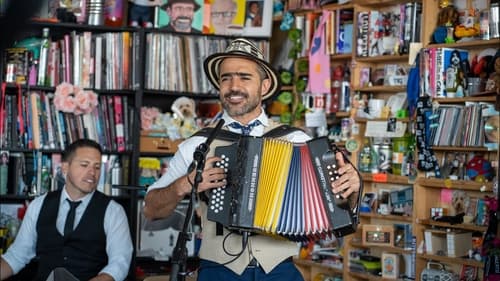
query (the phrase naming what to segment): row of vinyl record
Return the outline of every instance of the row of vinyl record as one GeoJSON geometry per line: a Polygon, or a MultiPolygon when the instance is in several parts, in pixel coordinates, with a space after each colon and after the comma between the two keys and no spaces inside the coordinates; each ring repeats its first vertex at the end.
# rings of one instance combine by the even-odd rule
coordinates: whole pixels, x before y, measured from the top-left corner
{"type": "Polygon", "coordinates": [[[464,105],[441,105],[432,112],[429,112],[428,118],[429,122],[427,136],[427,141],[429,145],[438,146],[462,146],[471,147],[486,146],[488,147],[498,141],[487,137],[488,136],[485,132],[485,124],[490,117],[494,116],[498,116],[498,112],[494,110],[492,104],[484,103],[468,102],[464,105]]]}
{"type": "MultiPolygon", "coordinates": [[[[206,77],[203,70],[203,60],[212,53],[223,52],[230,40],[226,38],[209,37],[199,36],[184,36],[166,33],[147,33],[146,39],[145,80],[145,88],[152,90],[174,91],[195,93],[197,94],[214,92],[214,89],[206,77]]],[[[267,59],[269,50],[269,43],[264,40],[253,40],[261,50],[263,50],[267,59]]]]}
{"type": "MultiPolygon", "coordinates": [[[[44,153],[40,151],[34,151],[27,153],[15,152],[11,152],[7,150],[1,150],[2,161],[0,163],[0,195],[40,195],[47,192],[62,189],[65,183],[65,179],[61,167],[61,153],[44,153]]],[[[129,172],[130,158],[126,155],[118,155],[102,154],[101,173],[97,190],[109,195],[121,195],[121,191],[112,187],[112,185],[127,185],[129,182],[129,172]]]]}
{"type": "Polygon", "coordinates": [[[90,138],[100,143],[105,150],[121,152],[131,148],[132,139],[130,137],[134,121],[134,109],[126,96],[112,95],[106,96],[102,95],[98,97],[98,104],[91,113],[77,115],[56,110],[54,103],[54,93],[28,91],[21,95],[5,95],[5,121],[0,132],[0,147],[7,149],[41,149],[62,150],[70,143],[81,138],[90,138]]]}
{"type": "Polygon", "coordinates": [[[36,52],[20,43],[12,48],[5,49],[5,81],[14,83],[43,86],[55,86],[64,81],[86,88],[105,89],[133,89],[136,78],[139,44],[139,34],[130,32],[118,32],[96,33],[89,31],[80,32],[72,31],[57,38],[51,37],[50,32],[45,33],[38,57],[36,52]]]}

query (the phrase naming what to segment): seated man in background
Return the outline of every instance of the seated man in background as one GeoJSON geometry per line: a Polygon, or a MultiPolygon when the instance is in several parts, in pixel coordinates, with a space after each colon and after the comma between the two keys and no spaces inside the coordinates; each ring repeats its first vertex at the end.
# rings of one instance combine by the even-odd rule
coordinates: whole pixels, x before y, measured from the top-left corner
{"type": "Polygon", "coordinates": [[[74,142],[67,147],[62,156],[62,169],[66,179],[64,189],[47,193],[34,199],[29,206],[19,231],[14,242],[1,258],[0,281],[17,273],[34,259],[38,262],[38,268],[35,280],[45,280],[57,268],[56,272],[63,268],[68,271],[79,280],[104,281],[120,281],[125,279],[129,270],[133,249],[127,217],[123,207],[102,193],[96,190],[100,176],[102,150],[99,144],[91,140],[81,139],[74,142]]]}

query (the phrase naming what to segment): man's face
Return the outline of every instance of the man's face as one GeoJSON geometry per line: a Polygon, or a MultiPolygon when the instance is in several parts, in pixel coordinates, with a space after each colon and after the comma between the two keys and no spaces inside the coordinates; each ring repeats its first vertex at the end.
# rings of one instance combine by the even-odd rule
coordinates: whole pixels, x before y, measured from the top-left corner
{"type": "Polygon", "coordinates": [[[260,115],[261,111],[261,107],[262,95],[266,93],[269,89],[270,83],[269,79],[262,80],[259,74],[257,63],[247,59],[239,58],[226,58],[221,62],[219,83],[220,85],[220,98],[223,107],[232,118],[246,124],[260,115]]]}
{"type": "Polygon", "coordinates": [[[215,0],[211,7],[211,23],[214,28],[214,32],[218,34],[227,34],[226,30],[227,26],[231,25],[236,14],[237,7],[236,3],[231,0],[215,0]]]}
{"type": "Polygon", "coordinates": [[[170,18],[170,22],[174,29],[179,32],[190,32],[194,14],[194,5],[190,3],[174,3],[166,10],[170,18]]]}
{"type": "Polygon", "coordinates": [[[259,6],[258,4],[254,2],[255,3],[250,4],[250,12],[254,14],[258,14],[257,13],[259,10],[259,6]]]}
{"type": "Polygon", "coordinates": [[[72,199],[77,199],[82,197],[96,189],[100,178],[101,158],[100,152],[94,148],[86,147],[82,147],[77,149],[72,159],[62,164],[62,168],[66,176],[66,188],[72,199]]]}

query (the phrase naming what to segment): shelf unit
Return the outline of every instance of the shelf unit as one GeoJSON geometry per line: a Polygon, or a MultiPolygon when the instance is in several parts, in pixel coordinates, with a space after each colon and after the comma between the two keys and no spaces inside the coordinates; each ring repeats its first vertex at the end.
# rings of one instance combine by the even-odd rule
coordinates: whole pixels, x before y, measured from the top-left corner
{"type": "MultiPolygon", "coordinates": [[[[133,148],[138,146],[139,133],[139,115],[134,113],[140,107],[142,96],[142,82],[137,75],[142,68],[142,63],[139,59],[129,62],[130,71],[128,77],[121,77],[131,82],[122,88],[94,87],[93,82],[91,87],[84,89],[93,91],[100,97],[108,97],[117,96],[127,100],[128,104],[134,109],[128,115],[130,123],[123,125],[128,127],[128,135],[124,135],[126,142],[126,147],[123,151],[110,148],[103,147],[103,155],[117,155],[121,160],[129,163],[123,166],[123,185],[132,186],[137,182],[138,169],[137,165],[138,151],[133,148]]],[[[49,28],[51,42],[62,40],[65,34],[91,32],[92,36],[107,33],[113,34],[128,33],[130,37],[130,45],[122,50],[129,53],[132,58],[138,58],[136,52],[144,47],[143,33],[140,29],[125,27],[93,26],[81,24],[35,21],[27,23],[26,27],[16,33],[16,41],[31,37],[40,37],[44,28],[49,28]]],[[[136,225],[137,199],[135,190],[128,190],[121,188],[120,195],[112,195],[113,199],[122,204],[129,218],[129,225],[136,225]]],[[[32,148],[24,146],[5,146],[0,149],[14,153],[31,154],[38,153],[45,156],[62,153],[62,149],[32,148]]],[[[21,204],[34,198],[40,194],[2,195],[0,203],[5,204],[21,204]]],[[[22,96],[27,96],[28,92],[55,93],[55,86],[24,85],[20,85],[22,96]]],[[[17,86],[11,82],[6,84],[6,95],[17,97],[17,86]]],[[[134,268],[135,263],[133,259],[129,274],[132,279],[135,275],[134,268]]],[[[135,227],[130,227],[132,239],[135,246],[135,227]]],[[[5,63],[3,53],[0,65],[3,71],[5,63]]],[[[70,143],[65,137],[65,146],[70,143]]],[[[3,73],[0,82],[4,81],[3,73]]],[[[122,110],[129,110],[123,106],[122,110]]],[[[74,138],[80,138],[80,134],[74,138]]]]}
{"type": "MultiPolygon", "coordinates": [[[[413,187],[413,211],[411,216],[385,215],[373,213],[360,213],[361,225],[369,223],[380,224],[406,223],[412,225],[412,232],[416,239],[415,252],[397,249],[390,247],[369,247],[379,253],[384,250],[390,252],[396,252],[414,255],[415,267],[415,276],[418,281],[421,273],[429,260],[441,262],[447,265],[456,272],[460,273],[460,265],[466,265],[480,269],[484,266],[482,262],[470,259],[460,259],[421,253],[416,253],[417,248],[424,242],[423,231],[429,228],[442,228],[483,233],[486,231],[486,226],[479,226],[472,223],[452,224],[434,221],[429,218],[430,206],[438,205],[441,189],[461,190],[476,196],[493,195],[493,186],[491,182],[483,183],[465,180],[447,180],[431,178],[425,178],[425,173],[419,170],[417,178],[387,174],[382,175],[378,174],[362,173],[362,177],[365,187],[365,192],[369,192],[386,185],[393,186],[401,185],[413,187]]],[[[340,61],[349,63],[351,70],[351,94],[357,92],[386,100],[395,93],[406,92],[406,85],[398,86],[388,86],[376,85],[372,86],[360,85],[360,69],[364,67],[374,68],[389,64],[411,65],[410,55],[389,55],[369,57],[359,57],[354,54],[330,55],[332,63],[340,61]]],[[[439,10],[439,0],[421,0],[422,8],[421,42],[423,47],[441,47],[465,49],[470,52],[470,58],[474,55],[487,48],[498,48],[500,44],[500,38],[485,40],[475,40],[450,44],[432,44],[431,38],[437,23],[437,17],[439,10]]],[[[332,4],[324,5],[320,9],[301,11],[291,11],[296,15],[302,15],[312,12],[319,14],[324,10],[337,10],[347,8],[353,8],[355,13],[354,26],[357,26],[356,12],[382,8],[396,4],[403,4],[414,1],[394,0],[368,0],[362,1],[354,0],[344,5],[332,4]]],[[[348,268],[349,258],[347,252],[355,248],[368,248],[360,242],[360,232],[344,238],[344,257],[343,280],[392,280],[369,274],[353,272],[348,268]]],[[[456,105],[474,102],[498,103],[498,96],[493,92],[483,92],[461,98],[433,98],[434,103],[456,105]]],[[[432,146],[431,148],[437,156],[441,156],[448,152],[458,152],[467,153],[474,152],[487,155],[489,159],[499,161],[498,151],[491,151],[484,147],[432,146]]],[[[328,273],[322,264],[296,259],[297,266],[303,271],[306,278],[314,278],[311,274],[328,273]]],[[[352,137],[362,144],[366,127],[368,121],[389,121],[385,118],[370,119],[355,117],[354,121],[360,133],[352,137]]],[[[401,118],[396,121],[406,123],[411,128],[415,125],[413,118],[401,118]]],[[[359,150],[352,154],[353,163],[358,163],[359,150]]],[[[350,112],[344,113],[338,112],[337,117],[350,117],[350,112]]],[[[307,75],[307,73],[297,73],[296,77],[307,75]]],[[[356,50],[356,42],[353,42],[353,50],[356,50]]],[[[297,60],[307,60],[307,58],[300,58],[297,60]]],[[[356,35],[352,35],[355,41],[356,35]]]]}

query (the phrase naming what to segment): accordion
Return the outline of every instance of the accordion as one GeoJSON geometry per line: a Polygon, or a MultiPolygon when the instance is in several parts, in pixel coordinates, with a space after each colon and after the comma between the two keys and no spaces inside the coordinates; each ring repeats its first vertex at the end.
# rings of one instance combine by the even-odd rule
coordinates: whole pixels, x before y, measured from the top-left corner
{"type": "Polygon", "coordinates": [[[223,159],[215,165],[225,168],[227,183],[225,187],[213,189],[209,197],[207,219],[217,222],[231,230],[246,231],[282,236],[293,241],[302,241],[322,238],[332,234],[339,237],[355,232],[357,226],[347,200],[333,194],[331,190],[331,183],[339,177],[337,171],[335,153],[326,137],[317,138],[300,144],[278,139],[243,136],[237,141],[228,146],[217,147],[214,154],[223,159]]]}

